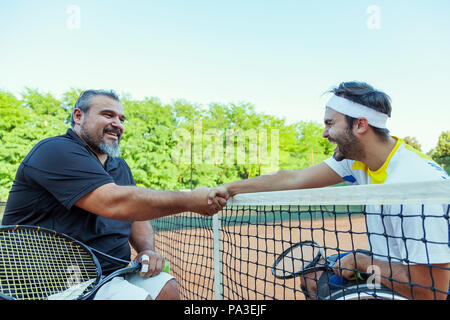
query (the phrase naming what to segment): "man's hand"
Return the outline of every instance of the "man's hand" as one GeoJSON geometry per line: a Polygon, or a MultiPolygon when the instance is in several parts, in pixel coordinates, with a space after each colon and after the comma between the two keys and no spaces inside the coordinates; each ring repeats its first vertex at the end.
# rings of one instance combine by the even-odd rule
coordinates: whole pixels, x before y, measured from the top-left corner
{"type": "Polygon", "coordinates": [[[223,185],[212,189],[211,190],[208,195],[208,201],[211,202],[212,202],[219,198],[219,199],[228,200],[231,196],[231,195],[227,189],[226,186],[223,185]]]}
{"type": "MultiPolygon", "coordinates": [[[[318,270],[320,271],[316,271],[310,272],[300,277],[300,280],[301,288],[304,294],[311,300],[316,300],[317,298],[318,286],[318,282],[324,271],[322,270],[318,270]]],[[[326,264],[326,261],[321,257],[317,263],[318,264],[326,264]]]]}
{"type": "Polygon", "coordinates": [[[163,269],[165,263],[165,259],[162,255],[155,252],[151,250],[144,250],[135,257],[134,261],[142,263],[142,268],[140,274],[141,276],[146,278],[158,275],[163,269]]]}
{"type": "Polygon", "coordinates": [[[191,211],[201,214],[205,216],[211,216],[221,210],[225,206],[227,202],[224,198],[219,196],[211,198],[208,197],[212,189],[204,187],[199,187],[191,192],[192,196],[191,211]]]}
{"type": "Polygon", "coordinates": [[[349,280],[355,279],[355,270],[362,272],[367,272],[369,266],[376,266],[379,270],[378,277],[380,284],[409,299],[417,299],[421,300],[432,299],[446,300],[448,291],[448,284],[450,280],[449,264],[438,264],[434,265],[416,264],[407,265],[376,260],[362,253],[353,253],[343,257],[336,264],[334,268],[334,273],[349,280]]]}
{"type": "Polygon", "coordinates": [[[354,280],[356,279],[357,263],[358,256],[361,255],[358,253],[350,253],[340,258],[336,263],[333,269],[333,270],[335,274],[348,280],[354,280]]]}

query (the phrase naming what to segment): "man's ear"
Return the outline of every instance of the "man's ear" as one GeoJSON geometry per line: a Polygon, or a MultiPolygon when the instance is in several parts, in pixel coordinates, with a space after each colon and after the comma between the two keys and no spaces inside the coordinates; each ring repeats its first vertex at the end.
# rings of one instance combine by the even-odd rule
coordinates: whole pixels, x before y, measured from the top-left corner
{"type": "Polygon", "coordinates": [[[77,108],[75,108],[73,112],[73,116],[74,124],[79,125],[81,125],[81,123],[83,116],[83,111],[81,109],[77,108]]]}
{"type": "Polygon", "coordinates": [[[369,127],[370,127],[366,118],[357,118],[355,122],[354,123],[353,129],[355,130],[355,133],[362,134],[366,133],[369,129],[369,127]]]}

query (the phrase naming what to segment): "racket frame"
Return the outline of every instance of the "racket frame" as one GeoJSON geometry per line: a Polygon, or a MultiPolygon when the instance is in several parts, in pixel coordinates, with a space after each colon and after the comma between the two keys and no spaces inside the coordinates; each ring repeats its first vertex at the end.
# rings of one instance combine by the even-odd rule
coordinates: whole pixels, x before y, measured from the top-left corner
{"type": "MultiPolygon", "coordinates": [[[[283,279],[289,279],[311,272],[321,270],[325,270],[330,268],[328,261],[323,254],[321,246],[316,242],[312,240],[307,240],[298,242],[282,252],[277,258],[273,264],[272,269],[272,273],[276,278],[283,279]],[[277,274],[277,270],[281,270],[281,268],[277,267],[282,259],[286,256],[294,249],[299,246],[303,246],[305,245],[313,246],[317,248],[318,252],[311,262],[306,265],[303,269],[281,276],[277,274]],[[319,266],[316,265],[321,257],[327,262],[323,265],[319,266]]],[[[299,257],[298,260],[302,260],[302,257],[299,257]]]]}
{"type": "MultiPolygon", "coordinates": [[[[292,246],[282,252],[277,258],[274,263],[272,267],[272,273],[276,278],[283,279],[290,279],[299,276],[307,274],[312,272],[326,270],[333,270],[334,265],[339,261],[339,255],[333,255],[331,259],[331,257],[327,257],[323,254],[322,247],[316,242],[312,240],[307,240],[298,242],[292,246]],[[276,271],[281,269],[276,267],[284,257],[295,248],[301,245],[305,245],[308,244],[317,247],[318,252],[314,258],[307,266],[300,270],[289,274],[285,276],[281,276],[277,275],[276,271]],[[325,261],[323,264],[317,265],[317,264],[321,258],[325,261]]],[[[367,279],[370,275],[366,273],[358,271],[355,271],[355,274],[358,279],[363,281],[367,279]]],[[[366,255],[372,256],[372,253],[369,251],[361,249],[357,249],[354,253],[362,253],[366,255]]]]}
{"type": "MultiPolygon", "coordinates": [[[[78,300],[85,300],[90,298],[100,287],[113,278],[120,275],[136,272],[141,269],[141,264],[137,262],[133,262],[116,258],[107,254],[90,247],[66,234],[57,232],[48,228],[28,225],[10,225],[6,226],[0,226],[0,235],[5,231],[14,231],[18,229],[49,233],[51,235],[63,238],[79,246],[87,252],[91,257],[96,267],[97,274],[94,283],[94,285],[89,291],[85,292],[80,296],[75,299],[78,300]],[[99,261],[96,255],[109,262],[117,265],[121,264],[124,267],[112,272],[106,276],[102,276],[102,269],[99,261]]],[[[0,299],[11,300],[19,300],[16,298],[5,294],[0,291],[0,299]]]]}

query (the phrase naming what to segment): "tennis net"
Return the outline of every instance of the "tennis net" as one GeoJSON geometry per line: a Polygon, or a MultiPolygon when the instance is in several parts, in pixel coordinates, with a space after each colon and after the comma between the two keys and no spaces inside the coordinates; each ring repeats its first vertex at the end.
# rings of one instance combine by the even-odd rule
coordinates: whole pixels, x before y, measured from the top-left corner
{"type": "Polygon", "coordinates": [[[6,204],[6,202],[4,202],[0,201],[0,224],[1,226],[2,219],[3,217],[6,204]]]}
{"type": "MultiPolygon", "coordinates": [[[[450,252],[449,245],[450,181],[440,181],[390,185],[343,186],[303,190],[258,193],[237,195],[228,201],[227,207],[213,217],[205,217],[192,213],[185,213],[151,221],[156,234],[155,242],[156,250],[162,253],[171,264],[173,274],[178,280],[182,298],[193,300],[227,299],[234,300],[259,300],[282,299],[287,300],[320,299],[412,298],[416,299],[435,298],[446,298],[448,292],[450,252]],[[369,261],[364,278],[348,281],[332,276],[332,272],[314,272],[299,276],[280,278],[275,276],[273,265],[278,256],[286,250],[301,241],[312,241],[321,248],[325,257],[341,256],[335,262],[341,270],[353,273],[355,267],[348,264],[352,260],[363,267],[359,256],[364,254],[365,262],[369,261]]],[[[294,258],[300,261],[307,258],[299,256],[294,258]]]]}

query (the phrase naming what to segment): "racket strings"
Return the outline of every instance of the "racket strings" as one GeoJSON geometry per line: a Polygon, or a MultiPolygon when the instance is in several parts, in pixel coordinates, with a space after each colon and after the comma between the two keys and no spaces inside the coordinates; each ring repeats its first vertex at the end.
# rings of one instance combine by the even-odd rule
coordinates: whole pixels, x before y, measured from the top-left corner
{"type": "Polygon", "coordinates": [[[299,243],[291,247],[282,254],[277,260],[274,266],[274,275],[278,277],[287,278],[293,277],[295,274],[311,268],[320,267],[325,266],[324,261],[319,261],[322,254],[319,246],[308,241],[304,241],[306,242],[299,243]]]}
{"type": "MultiPolygon", "coordinates": [[[[0,234],[0,285],[2,293],[20,300],[37,299],[45,299],[50,295],[62,292],[73,286],[97,277],[97,268],[89,252],[77,244],[65,238],[49,232],[37,232],[33,229],[12,229],[0,234]]],[[[91,286],[85,290],[90,291],[91,286]]]]}

